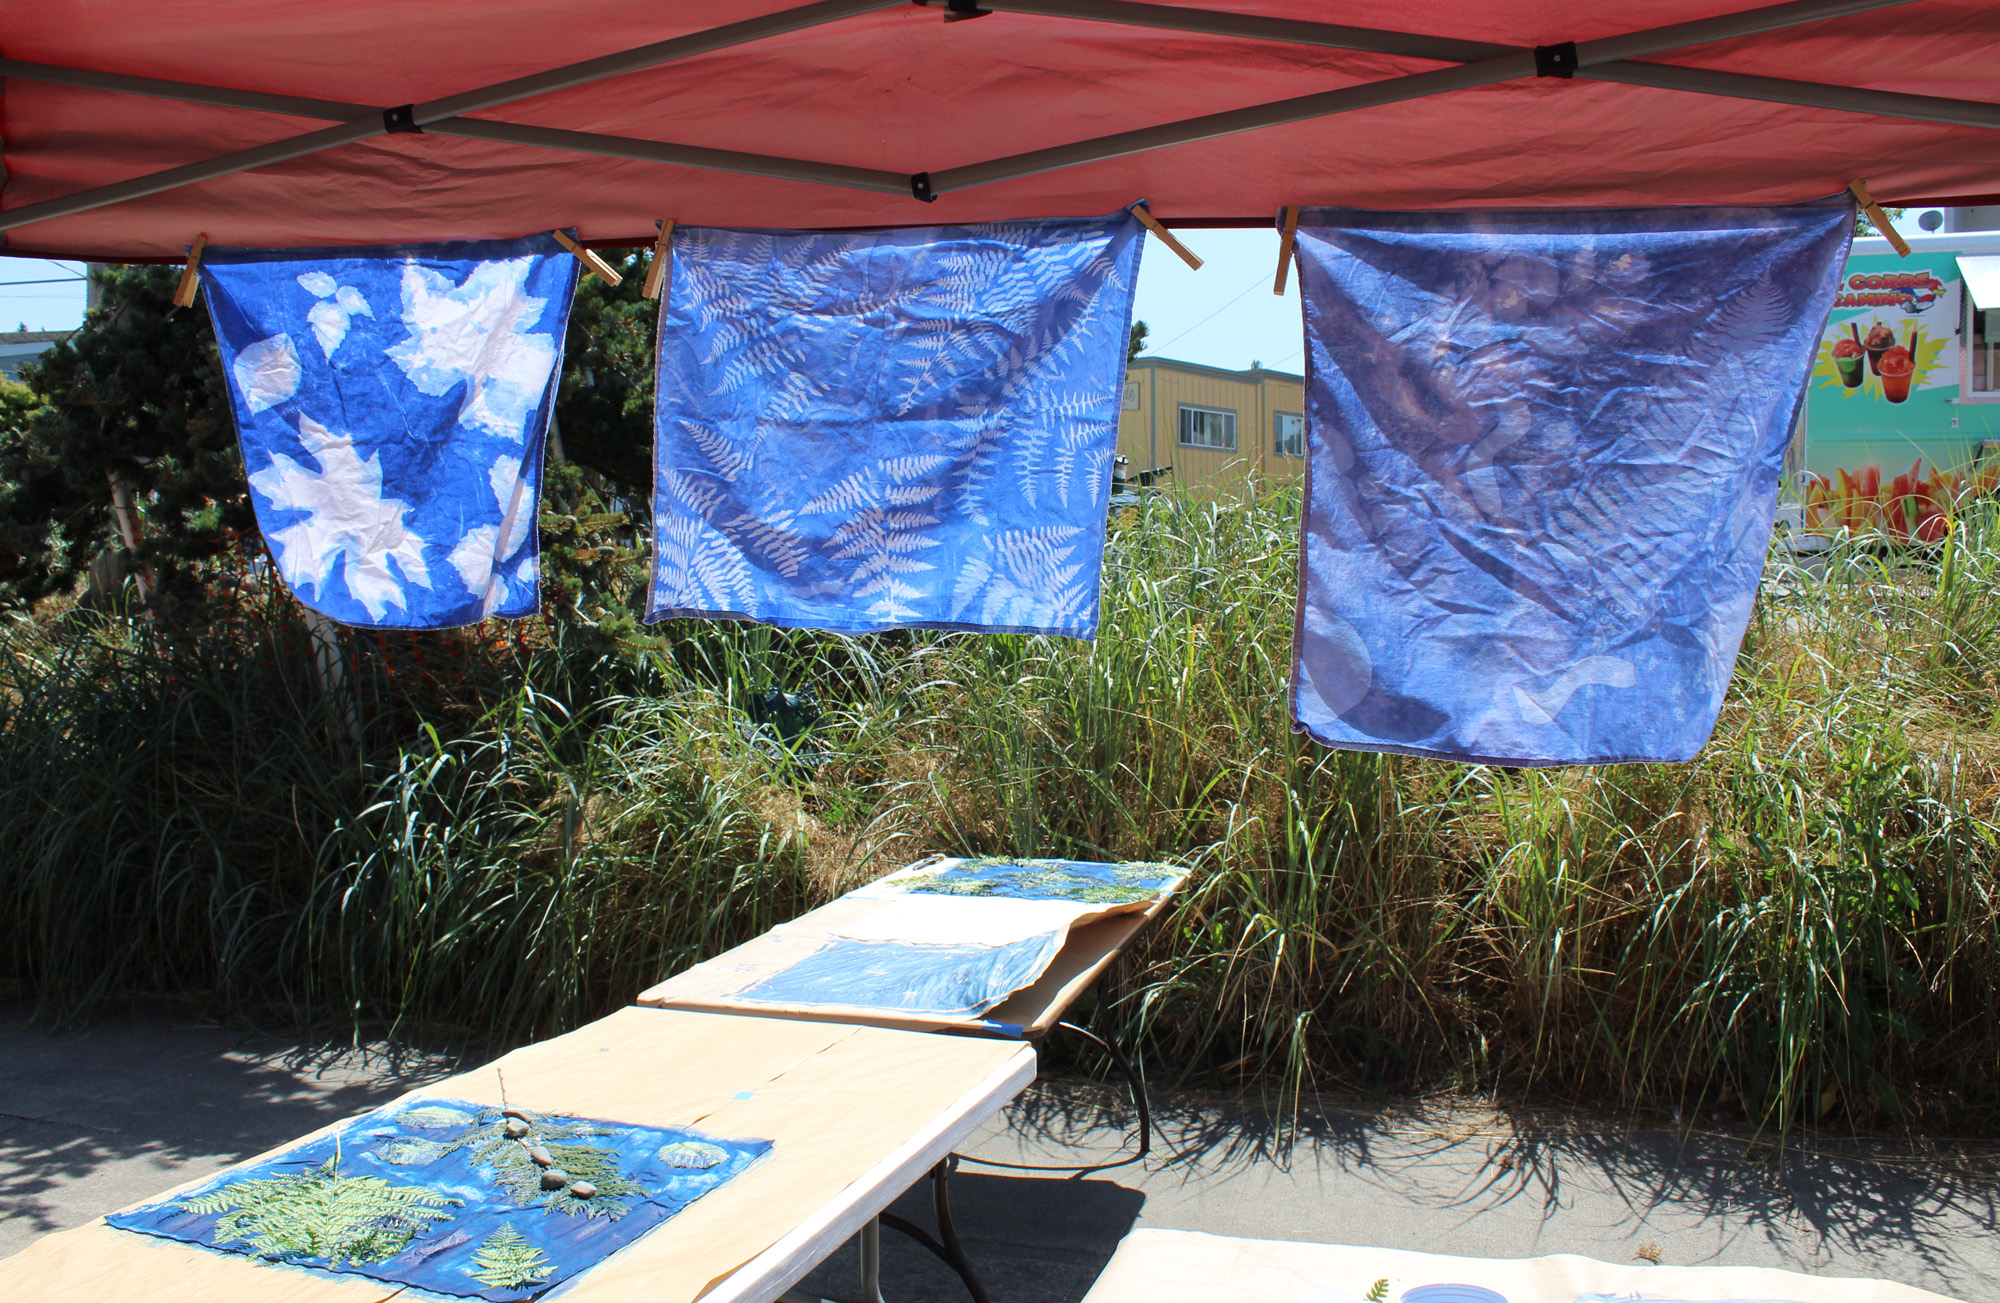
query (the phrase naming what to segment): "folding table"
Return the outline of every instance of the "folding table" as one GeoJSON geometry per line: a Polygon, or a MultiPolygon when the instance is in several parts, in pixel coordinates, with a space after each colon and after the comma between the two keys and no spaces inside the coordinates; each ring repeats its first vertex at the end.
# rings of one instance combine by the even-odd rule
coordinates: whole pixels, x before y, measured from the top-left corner
{"type": "MultiPolygon", "coordinates": [[[[1000,1038],[1037,1045],[1059,1027],[1096,1044],[1117,1064],[1129,1084],[1139,1124],[1138,1144],[1120,1164],[1142,1160],[1150,1150],[1150,1113],[1141,1077],[1118,1045],[1081,1026],[1063,1021],[1063,1015],[1090,987],[1138,932],[1171,904],[1171,889],[1143,909],[1112,914],[1073,926],[1040,978],[980,1015],[955,1015],[890,1008],[862,1009],[847,1005],[821,1010],[789,1004],[780,1009],[737,996],[747,974],[760,974],[806,948],[777,945],[779,931],[761,936],[653,986],[637,997],[640,1006],[756,1017],[821,1021],[1000,1038]]],[[[933,1172],[941,1242],[892,1217],[891,1225],[916,1238],[958,1272],[976,1301],[986,1297],[951,1228],[946,1184],[948,1164],[933,1172]]],[[[876,1226],[869,1224],[860,1243],[864,1303],[879,1303],[873,1284],[880,1260],[876,1226]]],[[[798,923],[829,916],[841,901],[804,915],[798,923]]],[[[786,1296],[795,1303],[808,1303],[803,1296],[786,1296]]]]}
{"type": "Polygon", "coordinates": [[[1771,1268],[1617,1265],[1569,1254],[1520,1259],[1478,1259],[1381,1248],[1239,1238],[1173,1230],[1139,1229],[1125,1237],[1083,1303],[1208,1303],[1221,1299],[1256,1299],[1279,1303],[1355,1303],[1377,1296],[1387,1303],[1613,1303],[1617,1300],[1791,1300],[1797,1303],[1951,1303],[1943,1296],[1888,1281],[1811,1276],[1771,1268]]]}
{"type": "Polygon", "coordinates": [[[1169,892],[1143,910],[1110,915],[1072,928],[1049,966],[1035,982],[979,1016],[955,1016],[887,1009],[859,1014],[850,1008],[828,1013],[792,1006],[781,1012],[705,988],[701,980],[704,970],[730,965],[764,942],[762,936],[642,991],[637,1001],[640,1006],[728,1013],[747,1016],[836,1021],[898,1029],[944,1031],[1022,1039],[1037,1045],[1058,1028],[1077,1034],[1100,1048],[1117,1064],[1130,1085],[1141,1130],[1134,1159],[1144,1157],[1150,1146],[1150,1116],[1141,1081],[1133,1064],[1116,1044],[1062,1018],[1139,932],[1172,903],[1169,892]]]}
{"type": "MultiPolygon", "coordinates": [[[[762,1303],[776,1298],[876,1215],[1035,1078],[1035,1053],[1026,1043],[830,1023],[629,1007],[577,1030],[412,1093],[498,1103],[503,1074],[507,1101],[521,1108],[775,1141],[765,1159],[565,1285],[559,1297],[579,1303],[641,1299],[654,1303],[762,1303]]],[[[0,1299],[139,1299],[157,1303],[369,1303],[431,1296],[358,1276],[280,1266],[109,1227],[102,1220],[43,1238],[0,1265],[0,1299]]]]}

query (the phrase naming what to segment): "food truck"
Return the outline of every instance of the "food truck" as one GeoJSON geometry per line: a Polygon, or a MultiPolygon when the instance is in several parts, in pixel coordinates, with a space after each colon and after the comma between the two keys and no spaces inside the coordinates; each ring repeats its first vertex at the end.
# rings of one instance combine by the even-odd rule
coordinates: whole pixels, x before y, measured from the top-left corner
{"type": "Polygon", "coordinates": [[[1856,238],[1814,368],[1794,452],[1794,469],[1811,472],[1838,489],[1843,470],[1854,483],[1874,466],[1870,479],[1906,474],[1921,459],[1920,477],[1941,471],[1961,473],[2000,462],[2000,231],[1910,234],[1911,255],[1902,259],[1882,237],[1856,238]]]}

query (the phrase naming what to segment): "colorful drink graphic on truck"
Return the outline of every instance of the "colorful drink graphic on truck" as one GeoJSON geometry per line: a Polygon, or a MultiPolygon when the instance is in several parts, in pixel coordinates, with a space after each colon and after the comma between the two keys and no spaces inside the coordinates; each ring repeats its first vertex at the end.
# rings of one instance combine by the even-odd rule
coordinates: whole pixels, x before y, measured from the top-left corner
{"type": "Polygon", "coordinates": [[[1838,388],[1845,399],[1873,399],[1893,404],[1907,403],[1913,392],[1947,387],[1955,394],[1959,386],[1957,336],[1962,306],[1956,268],[1946,268],[1947,280],[1931,268],[1877,273],[1854,271],[1852,261],[1822,344],[1814,373],[1815,389],[1838,388]]]}
{"type": "Polygon", "coordinates": [[[1958,232],[1917,235],[1909,258],[1898,257],[1881,238],[1857,238],[1816,355],[1791,469],[1816,475],[1827,500],[1861,501],[1864,476],[1888,485],[1909,475],[1898,471],[1919,460],[1930,469],[1914,478],[1932,484],[1940,467],[1964,471],[2000,460],[2000,301],[1986,303],[1981,296],[2000,297],[1991,274],[2000,263],[2000,232],[1958,232]]]}

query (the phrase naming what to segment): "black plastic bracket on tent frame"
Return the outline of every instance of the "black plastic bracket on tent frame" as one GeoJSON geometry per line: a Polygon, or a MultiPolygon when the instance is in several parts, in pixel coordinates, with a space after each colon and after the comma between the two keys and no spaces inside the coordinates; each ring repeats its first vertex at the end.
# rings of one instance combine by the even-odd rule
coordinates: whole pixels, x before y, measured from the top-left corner
{"type": "Polygon", "coordinates": [[[1573,78],[1579,66],[1577,44],[1572,41],[1551,45],[1537,46],[1534,50],[1537,77],[1573,78]]]}
{"type": "Polygon", "coordinates": [[[423,133],[423,127],[417,123],[415,116],[415,106],[413,103],[383,110],[384,131],[389,134],[423,133]]]}
{"type": "MultiPolygon", "coordinates": [[[[986,16],[994,11],[977,6],[976,0],[945,0],[944,21],[948,23],[986,16]]],[[[916,5],[928,6],[932,0],[912,0],[916,5]]]]}
{"type": "Polygon", "coordinates": [[[914,197],[925,202],[935,202],[936,197],[932,190],[930,172],[919,172],[911,175],[910,180],[911,191],[914,197]]]}

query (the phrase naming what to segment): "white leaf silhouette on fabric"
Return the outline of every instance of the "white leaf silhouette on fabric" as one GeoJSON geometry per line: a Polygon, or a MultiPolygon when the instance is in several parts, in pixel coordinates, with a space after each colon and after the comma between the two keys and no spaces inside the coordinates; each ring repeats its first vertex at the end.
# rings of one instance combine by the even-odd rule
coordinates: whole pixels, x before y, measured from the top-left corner
{"type": "Polygon", "coordinates": [[[301,286],[321,299],[332,301],[318,303],[308,310],[307,318],[325,357],[329,359],[346,337],[351,318],[357,315],[374,317],[373,309],[357,289],[351,286],[340,286],[330,274],[316,271],[299,275],[296,279],[301,286]]]}
{"type": "Polygon", "coordinates": [[[289,335],[280,333],[243,348],[232,365],[232,374],[250,412],[256,413],[278,405],[297,393],[302,378],[302,371],[297,351],[289,335]]]}
{"type": "MultiPolygon", "coordinates": [[[[503,569],[528,541],[534,519],[527,478],[521,474],[521,459],[502,455],[488,471],[489,484],[503,517],[499,526],[484,525],[468,530],[447,558],[470,591],[484,596],[484,614],[491,615],[507,597],[508,582],[503,569]]],[[[531,581],[536,573],[532,557],[515,571],[519,579],[531,581]]]]}
{"type": "Polygon", "coordinates": [[[317,597],[339,566],[349,594],[379,620],[390,606],[408,609],[405,585],[432,586],[422,554],[424,540],[404,527],[410,504],[384,497],[380,456],[358,457],[351,437],[335,433],[302,415],[299,420],[300,441],[319,467],[316,471],[282,454],[273,454],[270,465],[248,476],[251,486],[279,509],[305,512],[307,518],[269,534],[282,572],[294,589],[311,588],[317,597]]]}
{"type": "Polygon", "coordinates": [[[548,300],[527,294],[526,281],[536,261],[529,257],[477,263],[462,285],[455,286],[436,270],[411,259],[402,274],[403,320],[412,337],[386,350],[418,390],[431,396],[442,396],[462,382],[466,387],[457,423],[504,438],[523,442],[529,417],[538,408],[556,362],[556,342],[548,336],[528,333],[541,317],[548,300]]]}

